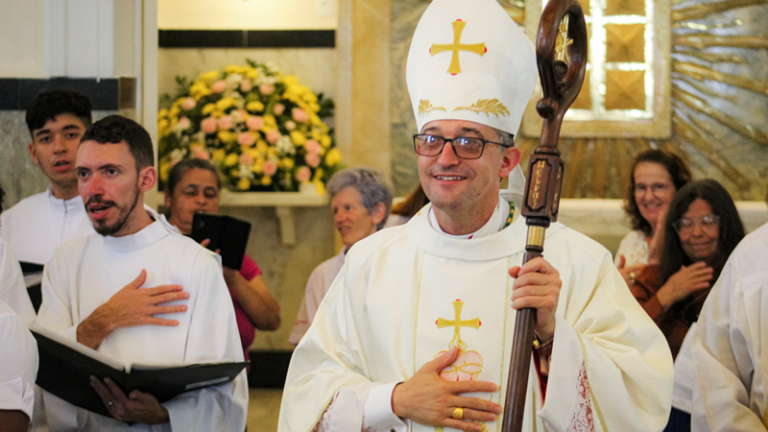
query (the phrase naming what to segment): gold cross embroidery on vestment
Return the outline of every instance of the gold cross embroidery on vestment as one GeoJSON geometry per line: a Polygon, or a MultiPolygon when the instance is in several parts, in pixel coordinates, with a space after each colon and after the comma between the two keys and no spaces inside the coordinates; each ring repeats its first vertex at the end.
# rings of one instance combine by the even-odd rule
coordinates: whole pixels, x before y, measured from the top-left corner
{"type": "Polygon", "coordinates": [[[434,56],[440,53],[451,51],[452,55],[451,62],[447,72],[453,75],[461,73],[461,69],[459,59],[459,51],[471,52],[483,56],[487,50],[484,43],[470,44],[461,44],[461,38],[466,22],[459,19],[452,23],[453,29],[454,39],[452,44],[433,44],[430,50],[431,55],[434,56]]]}
{"type": "Polygon", "coordinates": [[[453,305],[455,313],[455,320],[450,320],[443,318],[438,318],[437,323],[438,330],[439,329],[452,326],[454,327],[454,334],[453,338],[449,344],[449,349],[455,346],[462,350],[467,346],[462,340],[460,336],[460,331],[461,327],[469,327],[479,329],[481,323],[478,317],[470,320],[461,320],[461,311],[465,302],[458,299],[452,303],[453,305]]]}

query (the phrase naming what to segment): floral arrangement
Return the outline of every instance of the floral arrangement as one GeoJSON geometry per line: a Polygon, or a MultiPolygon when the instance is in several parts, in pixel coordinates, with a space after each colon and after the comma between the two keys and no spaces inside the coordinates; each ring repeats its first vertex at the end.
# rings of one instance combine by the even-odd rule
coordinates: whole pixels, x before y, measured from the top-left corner
{"type": "Polygon", "coordinates": [[[319,194],[324,192],[324,185],[337,170],[341,169],[341,156],[332,137],[332,132],[322,119],[333,115],[333,103],[300,84],[294,76],[283,74],[274,65],[258,64],[249,60],[246,66],[231,65],[223,71],[214,70],[200,75],[193,83],[182,77],[176,77],[179,89],[175,96],[166,95],[161,100],[161,109],[158,116],[159,150],[159,171],[161,184],[166,183],[171,166],[185,158],[196,158],[209,160],[219,167],[225,185],[233,191],[298,191],[301,185],[314,185],[319,194]]]}

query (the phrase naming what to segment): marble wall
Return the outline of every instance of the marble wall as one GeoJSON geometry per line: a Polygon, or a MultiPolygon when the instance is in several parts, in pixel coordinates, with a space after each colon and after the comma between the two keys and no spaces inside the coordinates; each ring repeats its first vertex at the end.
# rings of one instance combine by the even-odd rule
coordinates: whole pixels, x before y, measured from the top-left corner
{"type": "MultiPolygon", "coordinates": [[[[288,349],[293,348],[287,341],[302,299],[306,282],[311,272],[318,264],[334,255],[336,247],[334,237],[333,220],[328,207],[293,207],[298,243],[294,245],[284,245],[281,241],[278,221],[274,207],[232,207],[221,208],[221,212],[253,223],[247,252],[262,269],[265,283],[281,305],[282,326],[275,332],[258,332],[252,348],[261,350],[288,349]]],[[[293,48],[289,49],[160,49],[158,56],[158,80],[159,94],[174,93],[176,89],[175,77],[179,75],[194,78],[200,73],[216,69],[220,70],[231,64],[245,64],[246,59],[274,63],[284,72],[296,76],[300,82],[316,92],[323,92],[327,97],[336,98],[336,49],[303,49],[293,48]]],[[[333,127],[333,119],[327,119],[329,126],[333,127]]]]}

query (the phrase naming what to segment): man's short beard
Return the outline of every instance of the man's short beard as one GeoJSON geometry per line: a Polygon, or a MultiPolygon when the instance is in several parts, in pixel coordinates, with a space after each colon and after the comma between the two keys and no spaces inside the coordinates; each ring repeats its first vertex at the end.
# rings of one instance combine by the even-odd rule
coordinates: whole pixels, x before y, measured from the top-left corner
{"type": "Polygon", "coordinates": [[[138,202],[139,193],[135,190],[134,200],[128,211],[124,214],[118,215],[118,220],[114,224],[106,226],[97,226],[97,224],[94,224],[94,230],[99,234],[103,236],[111,236],[117,233],[122,229],[126,222],[129,216],[134,210],[138,202]]]}

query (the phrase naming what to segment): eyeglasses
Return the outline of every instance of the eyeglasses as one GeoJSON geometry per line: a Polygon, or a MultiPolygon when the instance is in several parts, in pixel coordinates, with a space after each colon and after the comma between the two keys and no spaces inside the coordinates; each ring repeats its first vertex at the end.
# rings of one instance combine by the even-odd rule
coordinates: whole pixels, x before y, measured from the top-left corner
{"type": "Polygon", "coordinates": [[[699,225],[703,231],[704,230],[711,232],[718,227],[720,218],[716,215],[711,214],[703,216],[697,221],[689,218],[682,218],[672,223],[673,228],[680,234],[683,235],[691,233],[696,225],[699,225]]]}
{"type": "Polygon", "coordinates": [[[506,148],[511,146],[479,138],[469,137],[460,137],[449,139],[438,136],[426,134],[413,134],[414,144],[414,148],[417,154],[423,156],[437,156],[442,153],[445,144],[450,142],[453,150],[457,157],[464,159],[477,159],[481,157],[484,150],[485,144],[494,144],[506,148]]]}
{"type": "Polygon", "coordinates": [[[673,185],[662,183],[654,183],[650,185],[642,184],[634,184],[634,192],[637,194],[645,194],[649,188],[653,195],[657,195],[659,193],[667,191],[673,185]]]}

